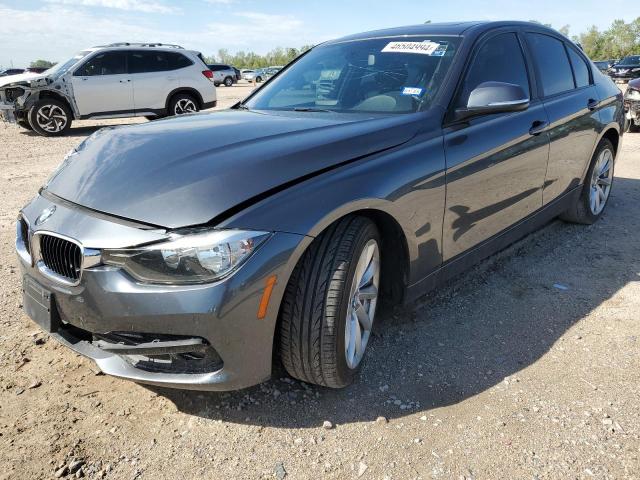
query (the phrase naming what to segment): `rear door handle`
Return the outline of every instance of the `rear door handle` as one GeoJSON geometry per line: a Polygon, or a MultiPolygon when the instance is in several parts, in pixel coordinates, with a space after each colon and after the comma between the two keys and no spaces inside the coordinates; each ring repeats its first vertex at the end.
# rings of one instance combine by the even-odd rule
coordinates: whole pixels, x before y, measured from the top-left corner
{"type": "Polygon", "coordinates": [[[544,132],[549,125],[549,121],[545,121],[537,120],[539,121],[534,121],[529,131],[530,135],[535,136],[539,135],[540,133],[544,132]]]}
{"type": "Polygon", "coordinates": [[[601,103],[597,100],[593,99],[589,99],[588,101],[587,108],[591,111],[595,110],[599,105],[601,103]]]}

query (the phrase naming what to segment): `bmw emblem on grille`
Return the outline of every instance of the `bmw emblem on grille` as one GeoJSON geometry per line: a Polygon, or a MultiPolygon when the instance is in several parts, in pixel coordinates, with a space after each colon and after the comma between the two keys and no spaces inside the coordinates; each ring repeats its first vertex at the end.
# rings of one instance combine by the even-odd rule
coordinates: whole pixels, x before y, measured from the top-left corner
{"type": "Polygon", "coordinates": [[[39,216],[37,218],[35,222],[35,225],[39,225],[47,221],[54,213],[56,209],[56,206],[52,206],[43,210],[39,216]]]}

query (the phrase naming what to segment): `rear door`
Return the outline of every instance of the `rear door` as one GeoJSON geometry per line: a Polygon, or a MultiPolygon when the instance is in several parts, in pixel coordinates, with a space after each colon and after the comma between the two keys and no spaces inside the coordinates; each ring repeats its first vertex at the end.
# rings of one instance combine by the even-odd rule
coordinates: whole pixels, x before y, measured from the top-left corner
{"type": "Polygon", "coordinates": [[[526,42],[536,66],[539,94],[543,100],[549,118],[550,152],[543,196],[544,204],[547,204],[580,184],[589,162],[598,136],[599,118],[598,112],[599,98],[593,82],[592,71],[577,48],[568,42],[547,34],[532,32],[526,32],[526,42]]]}
{"type": "Polygon", "coordinates": [[[452,124],[444,128],[444,142],[447,166],[447,185],[443,235],[443,259],[448,260],[494,236],[542,207],[542,189],[547,165],[549,145],[547,133],[539,131],[549,122],[542,102],[533,96],[535,81],[525,59],[521,39],[517,32],[503,30],[491,34],[480,41],[471,57],[470,63],[458,91],[453,108],[466,107],[470,92],[483,82],[495,81],[519,84],[531,97],[530,107],[525,111],[493,114],[473,118],[464,123],[452,124]]]}
{"type": "Polygon", "coordinates": [[[168,52],[149,50],[134,50],[129,53],[129,70],[133,83],[133,93],[136,115],[143,115],[165,109],[169,93],[176,87],[178,78],[171,70],[168,52]]]}
{"type": "Polygon", "coordinates": [[[133,87],[130,76],[127,72],[126,57],[126,52],[117,51],[99,53],[92,57],[75,70],[71,78],[75,100],[81,116],[114,115],[133,113],[133,87]]]}

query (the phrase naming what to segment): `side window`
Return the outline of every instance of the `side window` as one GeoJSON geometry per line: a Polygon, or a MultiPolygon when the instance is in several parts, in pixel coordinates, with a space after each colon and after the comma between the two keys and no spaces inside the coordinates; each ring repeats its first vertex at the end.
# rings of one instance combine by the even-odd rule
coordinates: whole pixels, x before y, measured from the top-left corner
{"type": "Polygon", "coordinates": [[[169,70],[168,61],[167,56],[165,52],[143,51],[135,51],[130,52],[129,63],[129,72],[133,74],[139,73],[160,72],[169,70]]]}
{"type": "Polygon", "coordinates": [[[533,33],[527,33],[527,39],[539,70],[544,96],[548,96],[560,93],[574,89],[574,81],[572,71],[563,42],[549,35],[533,33]]]}
{"type": "Polygon", "coordinates": [[[170,70],[174,70],[179,69],[193,65],[193,62],[183,55],[179,53],[168,52],[166,55],[168,59],[168,66],[170,70]]]}
{"type": "Polygon", "coordinates": [[[107,75],[126,74],[126,54],[123,52],[104,52],[93,57],[88,61],[73,74],[76,76],[100,76],[107,75]]]}
{"type": "Polygon", "coordinates": [[[576,87],[578,88],[590,85],[589,67],[581,56],[571,47],[567,46],[567,50],[572,64],[575,77],[576,87]]]}
{"type": "Polygon", "coordinates": [[[480,84],[491,81],[508,83],[520,85],[528,95],[530,91],[527,70],[521,46],[515,33],[503,33],[495,36],[486,41],[480,48],[472,61],[472,65],[468,71],[456,107],[465,107],[471,92],[480,84]]]}

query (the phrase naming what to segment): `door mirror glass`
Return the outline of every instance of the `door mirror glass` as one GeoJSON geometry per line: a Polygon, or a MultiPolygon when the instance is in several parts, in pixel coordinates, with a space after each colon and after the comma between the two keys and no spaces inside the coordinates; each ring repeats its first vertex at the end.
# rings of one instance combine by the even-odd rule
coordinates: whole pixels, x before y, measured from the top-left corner
{"type": "Polygon", "coordinates": [[[456,112],[456,120],[462,120],[476,116],[496,113],[511,112],[526,110],[530,104],[530,99],[521,86],[513,84],[501,82],[484,82],[477,86],[469,95],[466,107],[457,109],[456,112]]]}

